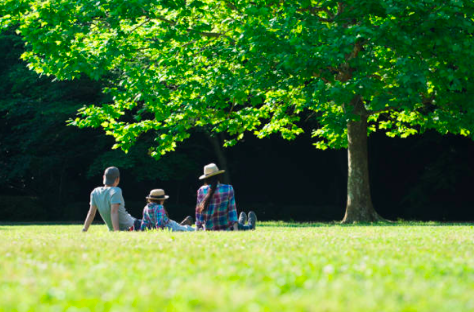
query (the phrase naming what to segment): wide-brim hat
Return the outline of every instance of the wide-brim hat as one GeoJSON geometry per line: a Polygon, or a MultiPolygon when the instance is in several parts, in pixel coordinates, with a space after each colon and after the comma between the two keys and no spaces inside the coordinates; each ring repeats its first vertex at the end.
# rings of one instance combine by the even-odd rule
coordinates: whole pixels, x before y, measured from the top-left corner
{"type": "Polygon", "coordinates": [[[153,189],[155,190],[151,190],[149,195],[145,198],[148,199],[155,200],[168,199],[169,197],[170,196],[166,195],[164,190],[162,189],[153,189]]]}
{"type": "Polygon", "coordinates": [[[204,167],[204,174],[199,177],[200,180],[204,179],[217,175],[221,174],[225,172],[225,170],[219,170],[217,166],[213,163],[212,163],[205,166],[204,167]]]}

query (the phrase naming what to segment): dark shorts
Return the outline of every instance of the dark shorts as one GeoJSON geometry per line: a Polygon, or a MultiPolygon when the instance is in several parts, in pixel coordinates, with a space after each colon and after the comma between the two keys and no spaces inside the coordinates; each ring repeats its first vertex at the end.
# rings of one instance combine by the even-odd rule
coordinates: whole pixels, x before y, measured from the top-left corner
{"type": "Polygon", "coordinates": [[[134,224],[133,226],[129,228],[129,231],[140,231],[141,229],[141,224],[142,220],[140,219],[135,219],[134,224]]]}

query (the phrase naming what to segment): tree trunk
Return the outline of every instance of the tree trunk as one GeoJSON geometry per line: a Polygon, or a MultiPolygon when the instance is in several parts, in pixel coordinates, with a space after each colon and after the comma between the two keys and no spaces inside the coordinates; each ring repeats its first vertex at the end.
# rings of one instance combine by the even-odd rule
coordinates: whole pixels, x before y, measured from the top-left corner
{"type": "Polygon", "coordinates": [[[215,154],[217,158],[218,164],[219,169],[225,169],[225,172],[223,173],[221,179],[223,180],[220,182],[227,184],[231,184],[231,182],[228,165],[227,164],[227,159],[224,152],[222,148],[222,140],[216,136],[212,136],[208,133],[206,134],[214,150],[215,154]]]}
{"type": "Polygon", "coordinates": [[[380,217],[374,209],[371,198],[368,168],[367,137],[367,117],[363,114],[359,121],[349,121],[347,126],[348,146],[348,168],[347,191],[347,197],[346,212],[342,223],[367,222],[381,221],[385,219],[380,217]]]}

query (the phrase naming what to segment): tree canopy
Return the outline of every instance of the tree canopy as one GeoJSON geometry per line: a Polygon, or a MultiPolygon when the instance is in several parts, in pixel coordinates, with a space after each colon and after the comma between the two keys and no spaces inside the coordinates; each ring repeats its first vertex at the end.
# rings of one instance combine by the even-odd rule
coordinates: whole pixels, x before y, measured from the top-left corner
{"type": "Polygon", "coordinates": [[[189,172],[201,168],[196,162],[199,152],[194,152],[190,143],[179,152],[164,156],[158,163],[147,154],[148,147],[153,141],[153,137],[144,137],[132,147],[127,155],[119,150],[110,150],[113,140],[100,131],[93,129],[80,131],[76,128],[67,126],[65,121],[75,116],[79,108],[86,104],[108,102],[107,97],[102,96],[101,90],[102,82],[92,81],[86,77],[72,81],[54,81],[46,76],[41,77],[26,68],[25,63],[18,59],[25,50],[20,36],[11,29],[0,34],[0,123],[0,198],[5,204],[0,211],[0,219],[16,218],[26,220],[51,219],[73,217],[79,215],[82,220],[81,210],[72,211],[67,206],[82,194],[85,181],[92,177],[101,176],[104,169],[112,163],[123,169],[133,168],[134,184],[143,181],[176,181],[189,176],[189,172]],[[10,203],[2,197],[5,193],[9,195],[20,195],[22,199],[10,203]],[[48,209],[37,209],[43,203],[48,209]]]}
{"type": "Polygon", "coordinates": [[[303,131],[299,123],[307,119],[315,119],[317,126],[313,131],[318,148],[342,148],[348,145],[347,129],[351,122],[365,121],[362,131],[368,134],[378,130],[386,131],[387,135],[404,137],[430,129],[474,137],[474,106],[472,102],[474,86],[470,63],[474,56],[474,2],[465,0],[361,1],[312,1],[306,0],[284,1],[225,1],[195,0],[132,1],[100,0],[94,2],[77,0],[6,0],[0,7],[4,13],[0,23],[4,29],[16,23],[28,47],[23,57],[36,72],[54,76],[58,79],[76,79],[85,74],[93,79],[106,79],[108,83],[104,90],[114,100],[107,104],[86,106],[80,110],[80,117],[70,122],[80,127],[101,127],[117,141],[114,147],[127,151],[143,133],[154,132],[156,138],[150,153],[156,157],[173,150],[177,143],[187,139],[193,129],[202,128],[212,132],[226,132],[231,136],[226,145],[234,145],[247,131],[261,138],[277,132],[285,139],[293,139],[303,131]]]}

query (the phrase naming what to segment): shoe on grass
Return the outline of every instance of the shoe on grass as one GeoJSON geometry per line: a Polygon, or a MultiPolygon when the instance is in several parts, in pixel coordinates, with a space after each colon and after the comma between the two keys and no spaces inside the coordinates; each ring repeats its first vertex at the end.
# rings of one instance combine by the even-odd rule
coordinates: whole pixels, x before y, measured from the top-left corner
{"type": "Polygon", "coordinates": [[[252,230],[255,230],[256,226],[257,218],[256,214],[252,211],[250,211],[248,215],[248,223],[252,230]]]}
{"type": "Polygon", "coordinates": [[[245,225],[247,222],[247,217],[246,213],[242,211],[239,216],[238,223],[239,223],[243,225],[245,225]]]}
{"type": "Polygon", "coordinates": [[[187,225],[192,226],[194,222],[193,218],[191,216],[187,216],[180,224],[181,225],[187,225]]]}

